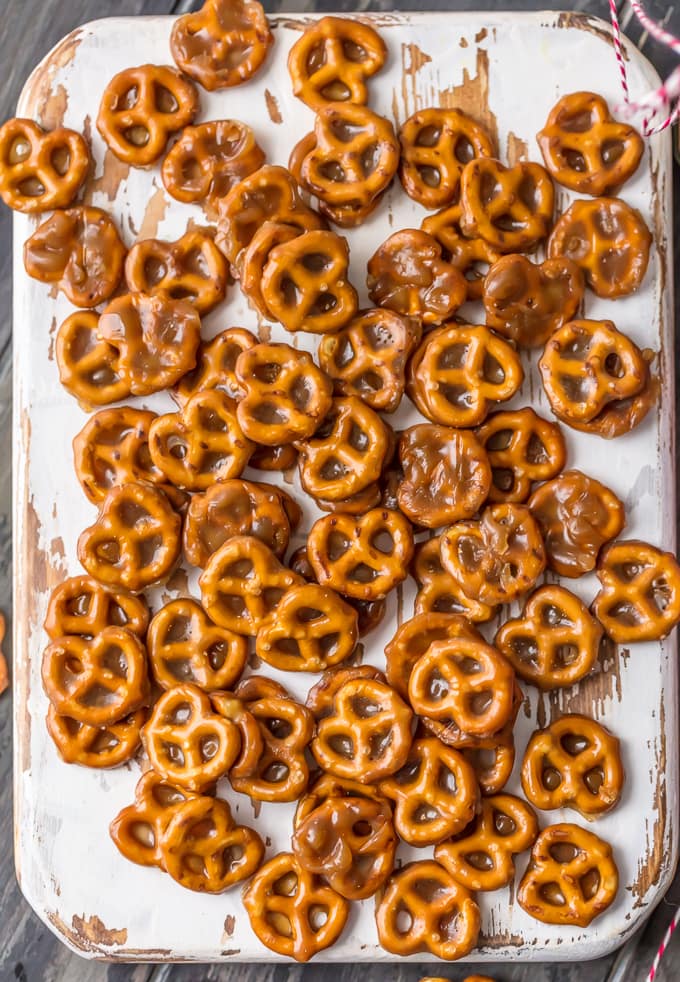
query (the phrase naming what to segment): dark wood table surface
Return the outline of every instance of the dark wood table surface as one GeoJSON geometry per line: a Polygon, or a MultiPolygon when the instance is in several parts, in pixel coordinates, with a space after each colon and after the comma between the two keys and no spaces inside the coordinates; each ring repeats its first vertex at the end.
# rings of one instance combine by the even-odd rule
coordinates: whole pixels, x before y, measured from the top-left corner
{"type": "MultiPolygon", "coordinates": [[[[108,965],[84,960],[67,950],[39,920],[23,899],[15,879],[12,840],[12,691],[0,697],[0,862],[0,982],[115,982],[272,982],[416,982],[428,969],[416,964],[323,966],[175,965],[108,965]]],[[[111,15],[170,14],[200,7],[200,0],[5,0],[0,0],[0,122],[13,115],[21,87],[34,65],[70,30],[91,20],[111,15]]],[[[644,982],[657,947],[680,900],[680,873],[668,894],[646,923],[624,948],[609,957],[593,962],[542,965],[514,963],[483,968],[500,982],[644,982]]],[[[0,213],[0,605],[11,627],[11,376],[12,372],[11,259],[11,213],[3,207],[0,213]]],[[[503,10],[579,9],[608,19],[608,0],[521,0],[513,3],[494,0],[376,0],[263,0],[269,11],[342,11],[406,9],[503,10]]],[[[628,34],[666,77],[675,63],[672,55],[647,37],[630,18],[629,3],[618,1],[619,12],[628,34]]],[[[680,0],[646,0],[647,10],[680,36],[680,0]]],[[[680,977],[680,929],[656,977],[657,982],[676,982],[680,977]]],[[[462,980],[471,969],[444,964],[428,967],[446,979],[462,980]]],[[[680,230],[680,183],[677,165],[675,179],[675,230],[680,230]]],[[[676,285],[680,265],[680,249],[676,248],[676,285]]],[[[4,653],[11,655],[9,629],[4,653]]],[[[16,324],[15,331],[30,329],[30,325],[16,324]]],[[[575,70],[574,88],[578,88],[578,74],[575,70]]],[[[676,312],[680,294],[676,286],[676,312]]]]}

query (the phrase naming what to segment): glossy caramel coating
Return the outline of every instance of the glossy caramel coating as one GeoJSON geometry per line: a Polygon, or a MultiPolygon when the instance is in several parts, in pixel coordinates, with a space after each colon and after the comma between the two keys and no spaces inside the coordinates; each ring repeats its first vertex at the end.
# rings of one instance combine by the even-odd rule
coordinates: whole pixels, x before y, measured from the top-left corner
{"type": "Polygon", "coordinates": [[[0,197],[11,209],[28,214],[34,214],[71,205],[84,181],[91,166],[91,156],[87,143],[79,133],[63,127],[47,132],[31,119],[11,118],[0,127],[0,197]]]}
{"type": "Polygon", "coordinates": [[[162,857],[160,847],[160,837],[178,807],[196,795],[167,782],[153,770],[147,770],[141,776],[136,786],[134,803],[124,807],[110,823],[109,830],[111,838],[118,849],[125,858],[140,865],[162,868],[162,857]]]}
{"type": "Polygon", "coordinates": [[[207,202],[214,204],[242,180],[261,167],[265,161],[265,154],[257,142],[252,129],[246,124],[238,120],[224,119],[186,127],[164,158],[161,170],[163,183],[170,196],[183,203],[207,202]]]}
{"type": "Polygon", "coordinates": [[[462,207],[459,200],[433,215],[428,215],[421,224],[422,229],[437,240],[443,246],[445,258],[462,273],[466,280],[467,300],[479,300],[482,296],[485,276],[491,266],[501,258],[501,253],[479,236],[472,237],[463,233],[461,227],[462,207]]]}
{"type": "Polygon", "coordinates": [[[414,614],[430,614],[461,615],[466,619],[474,623],[481,623],[490,620],[496,612],[496,607],[474,599],[466,595],[459,582],[444,569],[441,560],[441,534],[419,544],[415,551],[412,573],[419,587],[415,602],[414,614]]]}
{"type": "Polygon", "coordinates": [[[400,624],[392,640],[385,646],[386,678],[390,685],[404,698],[408,699],[408,685],[411,673],[417,661],[429,648],[432,643],[462,636],[481,639],[481,636],[470,621],[462,615],[433,612],[423,612],[416,615],[400,624]]]}
{"type": "Polygon", "coordinates": [[[118,368],[118,353],[114,347],[97,337],[99,316],[95,311],[79,310],[67,317],[58,330],[55,346],[55,353],[61,385],[77,399],[82,409],[89,411],[96,406],[101,406],[127,398],[131,394],[128,382],[122,378],[118,368]]]}
{"type": "Polygon", "coordinates": [[[188,301],[201,316],[207,313],[223,301],[226,293],[228,269],[226,260],[214,243],[211,235],[201,229],[192,229],[172,243],[157,239],[147,239],[136,242],[129,251],[125,265],[126,282],[129,290],[154,295],[160,293],[174,299],[188,301]]]}
{"type": "Polygon", "coordinates": [[[76,764],[96,769],[110,769],[128,762],[136,755],[141,743],[140,730],[147,717],[147,710],[142,708],[106,726],[92,726],[67,716],[57,714],[51,703],[48,708],[46,718],[47,730],[62,760],[69,764],[76,764]]]}
{"type": "Polygon", "coordinates": [[[486,451],[491,469],[491,485],[488,499],[493,502],[524,502],[530,495],[533,483],[554,478],[562,469],[566,461],[566,443],[559,425],[537,415],[532,408],[527,407],[519,410],[506,410],[491,414],[476,432],[477,438],[486,451]]]}
{"type": "Polygon", "coordinates": [[[183,376],[174,387],[172,395],[181,406],[197,391],[205,389],[219,388],[224,390],[231,399],[237,400],[241,393],[235,374],[235,367],[239,354],[257,344],[257,338],[249,331],[243,328],[233,327],[222,331],[209,341],[201,341],[196,352],[196,367],[183,376]]]}
{"type": "Polygon", "coordinates": [[[106,589],[89,576],[72,576],[60,583],[51,593],[43,626],[45,631],[52,640],[68,635],[77,635],[89,638],[97,637],[107,626],[124,627],[142,639],[145,637],[149,621],[149,612],[146,600],[122,589],[106,589]]]}

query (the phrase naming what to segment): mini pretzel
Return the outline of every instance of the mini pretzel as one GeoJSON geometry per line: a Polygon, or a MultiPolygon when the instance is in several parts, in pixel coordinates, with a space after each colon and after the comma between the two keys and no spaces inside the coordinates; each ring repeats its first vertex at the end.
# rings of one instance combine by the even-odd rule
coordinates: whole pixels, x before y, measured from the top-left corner
{"type": "Polygon", "coordinates": [[[420,424],[404,430],[399,441],[399,456],[404,475],[397,492],[399,508],[415,524],[431,528],[437,528],[462,519],[471,518],[485,503],[491,484],[491,471],[486,453],[472,432],[428,424],[420,424]]]}
{"type": "Polygon", "coordinates": [[[214,894],[221,893],[251,876],[261,865],[265,851],[264,843],[257,832],[247,826],[235,824],[228,804],[223,800],[205,796],[190,798],[175,808],[169,821],[161,833],[159,841],[162,866],[174,880],[187,889],[214,894]]]}
{"type": "Polygon", "coordinates": [[[117,350],[120,376],[128,383],[132,395],[148,395],[171,386],[196,365],[196,355],[200,338],[200,319],[195,309],[187,301],[171,299],[163,295],[149,296],[139,292],[118,297],[105,308],[99,320],[98,337],[108,342],[117,350]]]}
{"type": "Polygon", "coordinates": [[[179,684],[191,683],[206,691],[229,689],[237,682],[246,665],[248,650],[245,638],[212,624],[200,604],[192,599],[177,599],[168,603],[157,612],[150,623],[147,644],[151,668],[155,679],[162,689],[171,689],[179,684]]]}
{"type": "Polygon", "coordinates": [[[455,960],[468,954],[476,944],[480,927],[480,911],[470,892],[461,885],[438,863],[431,859],[408,863],[392,875],[376,909],[376,920],[379,940],[382,947],[393,954],[404,956],[428,951],[436,957],[448,960],[455,960]]]}
{"type": "Polygon", "coordinates": [[[64,211],[56,211],[44,221],[24,244],[24,264],[27,274],[41,282],[56,284],[74,306],[82,308],[93,308],[110,298],[115,291],[122,277],[124,260],[126,251],[115,224],[108,214],[101,209],[88,206],[76,206],[64,211]]]}
{"type": "Polygon", "coordinates": [[[367,487],[347,498],[335,500],[331,500],[313,497],[314,502],[321,511],[334,513],[343,513],[351,515],[361,515],[381,504],[382,496],[380,482],[371,482],[367,487]]]}
{"type": "Polygon", "coordinates": [[[250,306],[266,320],[271,320],[272,318],[262,292],[262,283],[263,273],[271,252],[277,246],[289,242],[302,234],[301,229],[295,226],[273,221],[265,221],[254,234],[249,243],[238,256],[236,270],[242,291],[247,298],[250,306]]]}
{"type": "Polygon", "coordinates": [[[465,235],[482,238],[500,253],[531,251],[548,233],[552,222],[554,206],[554,188],[549,173],[537,163],[520,162],[508,169],[496,159],[480,157],[466,164],[461,174],[460,193],[462,209],[461,228],[465,235]]]}
{"type": "MultiPolygon", "coordinates": [[[[524,694],[518,683],[514,681],[509,715],[501,728],[490,733],[480,735],[464,730],[453,717],[444,713],[441,718],[422,716],[421,721],[424,728],[434,735],[443,743],[461,752],[465,749],[482,750],[493,750],[503,745],[513,747],[513,729],[520,709],[524,701],[524,694]]],[[[454,637],[472,641],[485,641],[479,634],[461,632],[454,637]]],[[[479,709],[480,703],[483,707],[484,700],[473,700],[472,709],[479,709]]],[[[463,667],[468,671],[472,666],[466,662],[463,667]]]]}
{"type": "MultiPolygon", "coordinates": [[[[391,808],[390,803],[380,793],[376,786],[358,780],[342,778],[324,772],[320,772],[314,783],[300,800],[297,805],[293,822],[293,830],[299,828],[317,808],[329,799],[336,801],[340,799],[366,799],[391,808]]],[[[326,674],[334,679],[338,677],[348,677],[346,670],[336,670],[326,674]]],[[[378,671],[371,669],[372,677],[382,677],[378,671]]],[[[319,687],[315,686],[310,692],[310,696],[319,687]]],[[[358,666],[365,669],[369,666],[358,666]]],[[[325,712],[320,710],[320,716],[325,712]]],[[[327,708],[330,709],[330,702],[327,708]]]]}
{"type": "Polygon", "coordinates": [[[610,845],[591,832],[573,824],[564,823],[550,826],[540,833],[532,849],[530,863],[519,885],[517,901],[528,914],[543,923],[574,925],[586,928],[593,919],[604,912],[615,899],[618,889],[618,873],[610,845]]]}
{"type": "Polygon", "coordinates": [[[164,159],[161,170],[162,181],[169,194],[178,201],[185,203],[205,202],[212,203],[222,198],[240,181],[261,167],[265,160],[265,154],[257,142],[251,127],[237,120],[225,119],[186,127],[178,140],[171,148],[164,159]]]}
{"type": "Polygon", "coordinates": [[[601,96],[588,92],[575,92],[562,97],[551,110],[544,128],[536,136],[547,168],[556,181],[573,191],[599,196],[615,193],[637,170],[644,148],[643,140],[634,128],[614,120],[605,101],[601,96]]]}
{"type": "Polygon", "coordinates": [[[456,427],[473,427],[483,422],[493,402],[506,401],[517,392],[523,381],[523,369],[518,355],[508,342],[494,334],[486,326],[446,325],[427,334],[411,359],[407,380],[407,393],[422,414],[433,422],[456,427]]]}
{"type": "Polygon", "coordinates": [[[318,334],[333,333],[346,325],[356,314],[358,303],[356,291],[348,280],[349,248],[345,239],[330,231],[317,230],[307,232],[275,247],[270,252],[263,272],[261,289],[264,301],[272,317],[281,322],[289,332],[304,331],[318,334]]]}
{"type": "Polygon", "coordinates": [[[108,626],[125,628],[143,639],[146,634],[149,618],[148,606],[145,599],[122,590],[107,590],[89,576],[73,576],[60,583],[51,593],[43,627],[52,640],[68,635],[77,635],[89,638],[96,637],[108,626]]]}
{"type": "Polygon", "coordinates": [[[239,634],[255,636],[264,620],[276,609],[281,598],[289,588],[302,583],[302,579],[282,565],[271,550],[260,540],[251,536],[235,536],[227,541],[212,554],[199,580],[204,608],[215,623],[239,634]]]}
{"type": "Polygon", "coordinates": [[[291,49],[288,58],[288,68],[292,81],[294,94],[315,111],[324,108],[328,102],[347,102],[359,105],[365,104],[368,96],[365,81],[381,69],[387,57],[387,49],[380,35],[369,25],[347,18],[326,16],[311,23],[291,49]]]}
{"type": "Polygon", "coordinates": [[[243,776],[249,777],[256,774],[266,749],[263,728],[253,714],[249,712],[242,700],[233,692],[227,691],[215,691],[210,694],[210,700],[213,710],[221,716],[235,724],[239,731],[241,739],[241,746],[239,754],[230,770],[230,777],[243,776]]]}
{"type": "Polygon", "coordinates": [[[488,796],[498,794],[506,785],[510,779],[515,764],[515,747],[512,732],[506,735],[503,731],[503,737],[479,740],[479,745],[464,747],[460,747],[460,752],[475,772],[482,796],[488,796]]]}
{"type": "Polygon", "coordinates": [[[249,917],[252,930],[266,947],[278,954],[293,958],[299,962],[306,962],[318,952],[334,944],[345,926],[349,912],[349,903],[331,888],[302,866],[292,853],[280,853],[261,867],[243,893],[243,904],[249,917]]]}
{"type": "Polygon", "coordinates": [[[28,214],[32,214],[69,206],[76,196],[90,168],[91,158],[87,144],[80,134],[70,129],[59,128],[47,133],[31,119],[14,118],[7,121],[0,129],[0,196],[10,208],[28,214]]]}
{"type": "Polygon", "coordinates": [[[65,762],[98,769],[113,768],[125,763],[134,757],[140,745],[140,730],[145,721],[147,714],[145,709],[140,709],[105,727],[91,726],[66,716],[58,715],[50,703],[46,718],[47,728],[61,758],[65,762]]]}
{"type": "Polygon", "coordinates": [[[492,413],[475,433],[487,454],[491,469],[491,484],[488,496],[491,502],[524,502],[530,495],[533,482],[545,481],[554,477],[563,469],[566,461],[566,445],[561,429],[557,424],[537,415],[532,408],[518,409],[492,413]]]}
{"type": "Polygon", "coordinates": [[[256,0],[205,0],[201,9],[178,18],[173,25],[170,40],[172,56],[182,72],[209,91],[235,86],[247,81],[260,69],[274,40],[262,5],[256,0]]]}
{"type": "Polygon", "coordinates": [[[175,812],[185,802],[195,799],[195,795],[169,783],[153,770],[147,770],[140,778],[135,789],[135,802],[122,809],[110,824],[109,831],[113,842],[125,858],[140,865],[163,868],[163,860],[160,845],[161,836],[175,812]]]}
{"type": "Polygon", "coordinates": [[[603,550],[599,558],[596,571],[601,587],[593,602],[593,611],[609,636],[618,643],[658,640],[665,638],[680,620],[680,567],[672,553],[663,551],[649,544],[636,540],[614,542],[603,550]]]}
{"type": "Polygon", "coordinates": [[[577,265],[565,257],[555,257],[537,265],[521,255],[502,256],[491,266],[484,280],[482,298],[486,314],[486,325],[522,347],[535,348],[543,346],[553,333],[575,317],[584,295],[585,285],[583,274],[577,265]]]}
{"type": "MultiPolygon", "coordinates": [[[[640,391],[631,397],[610,402],[594,419],[586,423],[572,421],[569,425],[576,430],[597,435],[605,439],[613,439],[629,432],[642,423],[652,408],[658,403],[660,390],[660,378],[648,372],[646,381],[640,391]]],[[[642,353],[643,358],[649,365],[649,350],[645,349],[642,353]]]]}
{"type": "MultiPolygon", "coordinates": [[[[310,132],[294,146],[289,158],[288,167],[296,182],[309,194],[313,193],[303,177],[303,166],[309,157],[316,165],[326,163],[321,178],[327,190],[323,192],[327,200],[321,197],[317,199],[319,212],[331,222],[343,228],[353,228],[363,224],[375,209],[382,197],[382,191],[372,198],[364,194],[361,177],[364,173],[371,176],[375,171],[369,152],[357,158],[348,151],[346,163],[347,169],[332,158],[333,148],[327,154],[331,159],[325,162],[323,154],[317,152],[317,140],[314,132],[310,132]],[[336,194],[342,196],[345,192],[345,183],[356,191],[356,199],[349,203],[335,203],[331,200],[336,194]],[[348,182],[348,171],[356,178],[348,182]]],[[[393,130],[389,127],[387,140],[383,142],[383,156],[386,160],[389,174],[393,176],[396,165],[392,158],[396,144],[393,130]]],[[[366,107],[348,104],[334,103],[327,108],[355,110],[368,114],[366,107]]],[[[341,131],[345,142],[351,142],[352,127],[341,131]]],[[[332,137],[332,144],[340,143],[339,155],[343,155],[342,141],[332,137]]]]}
{"type": "Polygon", "coordinates": [[[533,809],[519,798],[507,793],[484,798],[481,803],[481,811],[474,819],[470,827],[452,840],[437,845],[434,853],[435,859],[459,882],[471,891],[488,891],[500,889],[513,881],[515,873],[513,854],[521,853],[532,846],[538,834],[538,822],[533,809]]]}
{"type": "Polygon", "coordinates": [[[57,713],[92,727],[107,727],[143,706],[150,695],[145,650],[139,638],[125,628],[107,627],[92,640],[77,636],[66,636],[53,641],[44,651],[41,670],[43,687],[57,713]]]}
{"type": "Polygon", "coordinates": [[[374,509],[359,517],[340,514],[325,515],[313,525],[308,537],[308,556],[318,582],[353,599],[374,600],[385,596],[392,588],[405,579],[413,552],[413,537],[410,523],[398,511],[374,509]]]}
{"type": "Polygon", "coordinates": [[[451,203],[458,194],[463,166],[476,157],[494,157],[495,148],[491,139],[482,127],[466,114],[456,109],[430,108],[417,111],[402,125],[399,135],[401,146],[400,178],[406,193],[420,204],[429,209],[441,208],[451,203]]]}
{"type": "Polygon", "coordinates": [[[236,400],[242,395],[235,374],[236,361],[241,353],[257,344],[257,338],[247,329],[233,327],[221,332],[210,341],[200,343],[196,353],[196,367],[181,378],[174,388],[172,395],[180,405],[184,405],[197,391],[205,389],[222,388],[230,398],[236,400]]]}
{"type": "Polygon", "coordinates": [[[209,234],[199,229],[191,229],[174,242],[168,242],[157,239],[147,239],[136,242],[129,251],[125,264],[125,275],[128,288],[131,292],[141,292],[151,294],[161,293],[173,299],[188,301],[199,314],[206,314],[224,299],[226,292],[228,270],[226,260],[209,234]]]}
{"type": "Polygon", "coordinates": [[[179,558],[181,520],[162,491],[145,484],[124,484],[112,488],[103,501],[95,523],[83,531],[78,540],[78,558],[88,573],[105,586],[122,587],[136,593],[168,576],[179,558]]]}
{"type": "Polygon", "coordinates": [[[620,533],[625,523],[624,505],[611,490],[596,480],[577,470],[569,470],[537,488],[529,499],[527,504],[541,531],[549,568],[563,576],[575,578],[593,570],[602,546],[620,533]]]}
{"type": "Polygon", "coordinates": [[[641,214],[619,198],[599,198],[595,200],[576,200],[557,222],[548,242],[548,255],[552,258],[563,256],[572,260],[584,273],[587,285],[600,297],[612,299],[628,295],[640,287],[647,268],[652,236],[641,214]]]}
{"type": "Polygon", "coordinates": [[[256,638],[256,654],[265,662],[280,670],[316,672],[322,671],[347,659],[354,650],[358,639],[357,612],[335,592],[315,584],[307,583],[289,588],[277,606],[275,617],[261,625],[256,638]]]}
{"type": "Polygon", "coordinates": [[[115,75],[104,90],[97,119],[97,129],[113,154],[121,160],[135,167],[148,167],[161,156],[171,135],[192,123],[199,110],[198,94],[194,84],[173,68],[156,65],[144,65],[125,70],[115,75]]]}
{"type": "Polygon", "coordinates": [[[425,324],[436,325],[452,316],[466,298],[467,288],[465,279],[460,271],[442,258],[442,247],[434,238],[421,230],[406,229],[394,233],[383,243],[368,261],[367,287],[370,299],[376,304],[403,315],[420,319],[425,324]]]}
{"type": "Polygon", "coordinates": [[[511,504],[489,505],[483,512],[480,520],[454,523],[441,537],[441,564],[469,596],[488,604],[507,603],[531,589],[546,567],[546,554],[539,526],[527,507],[511,504]]]}
{"type": "MultiPolygon", "coordinates": [[[[335,714],[335,698],[338,691],[348,682],[356,680],[372,680],[377,681],[384,685],[386,681],[384,674],[372,665],[360,664],[347,667],[339,667],[327,670],[309,691],[306,702],[306,706],[312,713],[317,722],[322,719],[335,714]]],[[[328,779],[340,782],[343,786],[353,779],[329,774],[328,779]]]]}
{"type": "Polygon", "coordinates": [[[541,587],[532,594],[525,605],[522,616],[505,622],[496,633],[494,644],[511,663],[522,679],[546,690],[572,685],[590,673],[597,660],[603,633],[601,627],[579,598],[561,586],[550,584],[541,587]]]}
{"type": "Polygon", "coordinates": [[[419,613],[400,625],[391,641],[385,646],[386,670],[386,678],[389,683],[404,699],[408,699],[408,684],[413,667],[421,656],[436,642],[462,636],[481,640],[481,636],[466,617],[454,614],[434,612],[419,613]]]}
{"type": "Polygon", "coordinates": [[[467,619],[475,623],[488,622],[494,615],[496,606],[483,603],[467,596],[457,581],[442,566],[440,555],[441,536],[436,536],[417,546],[413,569],[413,574],[420,587],[415,602],[415,614],[449,614],[463,615],[467,619]]]}
{"type": "Polygon", "coordinates": [[[118,373],[118,354],[115,348],[97,337],[99,317],[94,311],[79,310],[70,315],[61,325],[56,337],[55,354],[61,382],[65,389],[74,396],[85,411],[127,398],[130,394],[129,384],[118,373]]]}
{"type": "Polygon", "coordinates": [[[394,825],[401,839],[413,846],[421,847],[434,844],[463,830],[473,819],[478,806],[479,794],[477,780],[473,769],[457,751],[445,745],[435,737],[418,737],[412,743],[409,755],[404,766],[391,777],[380,782],[380,791],[395,802],[394,825]]]}
{"type": "Polygon", "coordinates": [[[485,274],[494,263],[501,258],[500,252],[492,247],[481,236],[471,237],[463,234],[460,224],[462,213],[460,200],[433,215],[426,216],[421,225],[422,230],[436,239],[444,249],[444,255],[451,264],[462,273],[466,280],[467,300],[479,300],[482,296],[485,274]]]}
{"type": "Polygon", "coordinates": [[[522,787],[528,800],[542,811],[571,806],[587,818],[598,816],[612,809],[620,800],[624,779],[619,742],[608,730],[594,720],[577,714],[568,714],[555,721],[545,729],[534,732],[529,740],[522,765],[522,787]]]}
{"type": "Polygon", "coordinates": [[[295,469],[298,459],[298,452],[292,445],[287,444],[271,447],[257,445],[249,462],[250,467],[268,472],[277,471],[288,475],[295,469]]]}

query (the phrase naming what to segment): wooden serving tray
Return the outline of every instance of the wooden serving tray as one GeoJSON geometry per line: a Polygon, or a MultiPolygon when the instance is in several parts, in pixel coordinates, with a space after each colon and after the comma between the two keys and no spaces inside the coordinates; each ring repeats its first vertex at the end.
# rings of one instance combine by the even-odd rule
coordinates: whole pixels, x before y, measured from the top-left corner
{"type": "MultiPolygon", "coordinates": [[[[80,570],[75,551],[77,536],[95,514],[76,483],[70,443],[87,418],[59,383],[54,356],[54,332],[71,309],[64,297],[24,275],[21,248],[37,221],[18,214],[15,219],[15,753],[16,863],[23,892],[40,917],[71,947],[89,956],[131,960],[272,961],[274,957],[253,935],[237,889],[218,897],[188,892],[157,870],[132,865],[120,856],[108,836],[108,823],[132,795],[141,769],[138,761],[111,773],[62,764],[44,728],[47,701],[40,684],[40,656],[46,640],[41,628],[50,588],[80,570]]],[[[622,739],[627,781],[621,806],[591,826],[613,845],[622,887],[614,905],[587,930],[544,925],[529,918],[515,902],[512,888],[479,897],[484,921],[476,959],[580,959],[601,956],[622,942],[663,895],[676,866],[678,837],[673,828],[678,792],[676,639],[617,649],[598,673],[573,688],[542,696],[528,686],[516,733],[519,764],[530,731],[567,711],[586,712],[605,722],[622,739]]],[[[620,92],[608,30],[601,22],[569,14],[367,14],[390,48],[388,66],[370,84],[372,107],[400,123],[417,108],[440,104],[464,108],[497,134],[503,159],[540,159],[534,137],[557,98],[577,88],[594,90],[615,104],[620,92]]],[[[652,140],[636,177],[624,187],[623,197],[645,215],[656,240],[649,271],[640,294],[612,303],[587,294],[585,316],[611,318],[641,346],[657,349],[663,386],[659,408],[634,433],[610,442],[568,430],[568,463],[607,483],[626,504],[629,535],[674,548],[674,439],[670,135],[652,140]]],[[[164,193],[157,168],[132,171],[106,151],[94,125],[102,89],[116,71],[147,62],[168,63],[170,17],[101,20],[72,33],[38,66],[24,89],[18,112],[51,127],[62,122],[91,136],[97,169],[86,198],[112,212],[128,244],[138,237],[176,238],[190,222],[206,223],[201,209],[178,204],[164,193]]],[[[286,69],[286,54],[309,18],[294,15],[274,19],[275,46],[266,68],[249,84],[214,95],[201,91],[202,119],[237,117],[252,125],[269,161],[286,164],[292,145],[312,127],[313,113],[293,97],[286,69]]],[[[374,249],[395,229],[419,226],[425,214],[396,183],[366,225],[349,232],[353,280],[365,305],[365,266],[374,249]]],[[[377,943],[372,900],[355,905],[341,941],[316,959],[333,962],[391,960],[377,943]]],[[[254,822],[268,842],[268,856],[288,846],[293,806],[257,804],[224,788],[239,820],[254,822]]],[[[243,325],[269,338],[290,340],[280,326],[260,323],[235,285],[223,306],[204,320],[205,338],[228,326],[243,325]]],[[[389,598],[389,613],[383,627],[364,640],[364,660],[381,666],[384,644],[412,610],[414,587],[411,580],[389,598]]],[[[527,379],[512,406],[530,405],[549,415],[536,367],[537,353],[523,354],[527,379]]],[[[628,66],[633,96],[657,84],[653,68],[629,45],[628,66]]],[[[303,699],[314,678],[266,670],[303,699]]],[[[180,572],[159,594],[167,599],[195,588],[195,581],[180,572]]],[[[567,584],[590,602],[598,586],[592,576],[567,584]]],[[[418,415],[406,398],[393,421],[398,428],[415,421],[418,415]]],[[[172,404],[166,393],[132,403],[166,412],[172,404]]],[[[307,515],[293,546],[300,545],[315,516],[300,493],[307,515]]],[[[579,819],[573,812],[541,814],[541,824],[579,819]]],[[[317,338],[297,335],[292,343],[315,349],[317,338]]],[[[482,317],[479,306],[462,309],[472,324],[482,317]]],[[[557,189],[560,211],[571,196],[557,189]]],[[[517,765],[508,790],[518,791],[517,765]]],[[[528,857],[520,856],[516,868],[523,873],[528,857]]],[[[282,479],[298,487],[294,474],[282,479]]]]}

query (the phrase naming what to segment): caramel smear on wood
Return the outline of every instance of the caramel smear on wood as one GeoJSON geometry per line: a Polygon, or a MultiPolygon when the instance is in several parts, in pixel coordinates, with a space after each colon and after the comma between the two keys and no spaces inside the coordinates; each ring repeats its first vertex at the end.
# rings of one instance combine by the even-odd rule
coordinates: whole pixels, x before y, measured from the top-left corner
{"type": "Polygon", "coordinates": [[[478,48],[476,62],[476,77],[471,77],[467,69],[463,69],[463,80],[460,85],[442,89],[439,94],[439,105],[445,108],[456,108],[468,114],[477,122],[484,126],[497,145],[498,141],[498,129],[496,116],[491,110],[489,104],[489,60],[488,51],[478,48]]]}
{"type": "Polygon", "coordinates": [[[27,96],[25,105],[21,106],[21,114],[27,117],[36,118],[46,129],[54,129],[62,124],[67,106],[67,95],[63,86],[59,85],[54,92],[53,85],[56,74],[72,62],[83,37],[83,31],[79,29],[69,34],[33,72],[26,85],[27,96]]]}
{"type": "Polygon", "coordinates": [[[107,929],[101,920],[97,915],[93,915],[88,918],[82,918],[74,915],[72,919],[73,930],[82,939],[98,946],[106,946],[123,945],[127,940],[127,929],[107,929]]]}
{"type": "Polygon", "coordinates": [[[417,75],[424,66],[432,61],[431,57],[421,50],[415,43],[402,43],[401,47],[402,65],[402,99],[405,112],[407,117],[425,104],[423,95],[418,92],[418,86],[417,75]]]}
{"type": "Polygon", "coordinates": [[[662,695],[659,710],[659,727],[660,733],[659,742],[655,748],[656,765],[649,778],[655,783],[654,794],[654,804],[657,813],[650,831],[650,819],[645,817],[645,823],[649,847],[647,855],[638,859],[637,875],[630,888],[631,893],[635,900],[635,907],[639,908],[645,905],[647,895],[652,886],[658,883],[672,853],[672,827],[669,831],[669,841],[665,842],[667,826],[667,793],[665,777],[667,762],[665,718],[665,708],[662,695]]]}
{"type": "Polygon", "coordinates": [[[508,132],[506,154],[508,162],[511,167],[522,161],[527,161],[529,158],[528,144],[512,132],[508,132]]]}
{"type": "Polygon", "coordinates": [[[265,100],[268,113],[271,120],[274,124],[281,124],[283,121],[278,102],[274,94],[269,89],[265,89],[265,100]]]}
{"type": "Polygon", "coordinates": [[[168,202],[165,196],[163,186],[156,189],[149,200],[143,217],[139,231],[139,239],[147,239],[156,237],[160,223],[164,220],[168,205],[168,202]]]}
{"type": "Polygon", "coordinates": [[[116,198],[122,183],[127,179],[130,169],[130,165],[120,160],[107,148],[104,157],[102,174],[96,179],[89,181],[84,199],[87,204],[93,203],[94,195],[103,194],[109,202],[113,202],[116,198]]]}

